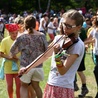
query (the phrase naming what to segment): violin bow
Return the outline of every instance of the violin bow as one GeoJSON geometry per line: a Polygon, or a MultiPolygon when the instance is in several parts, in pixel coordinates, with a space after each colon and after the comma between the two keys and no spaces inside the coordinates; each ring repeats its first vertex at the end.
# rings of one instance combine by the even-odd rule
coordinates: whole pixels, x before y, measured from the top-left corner
{"type": "Polygon", "coordinates": [[[49,57],[46,56],[50,51],[52,51],[53,48],[55,44],[55,45],[65,37],[65,35],[63,35],[55,43],[52,43],[49,45],[49,48],[47,48],[47,50],[36,58],[32,63],[30,63],[28,66],[26,66],[26,69],[25,72],[23,74],[26,73],[31,69],[37,66],[39,66],[39,64],[43,63],[45,60],[47,60],[49,57]],[[43,58],[43,57],[45,57],[43,58]],[[46,58],[44,59],[44,58],[46,58]]]}

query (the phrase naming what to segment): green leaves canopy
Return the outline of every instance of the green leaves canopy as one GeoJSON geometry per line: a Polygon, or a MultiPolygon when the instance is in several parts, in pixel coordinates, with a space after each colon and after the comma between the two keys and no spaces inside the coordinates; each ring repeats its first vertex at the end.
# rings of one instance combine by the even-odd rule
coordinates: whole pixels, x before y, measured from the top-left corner
{"type": "MultiPolygon", "coordinates": [[[[0,0],[1,1],[0,4],[0,9],[2,9],[6,12],[9,13],[7,12],[16,13],[20,13],[26,10],[31,12],[35,10],[39,11],[40,10],[39,7],[39,3],[42,10],[43,11],[45,12],[47,10],[48,0],[0,0]]],[[[96,8],[97,5],[98,7],[98,2],[97,0],[51,0],[50,5],[50,9],[52,9],[58,11],[62,9],[63,8],[65,10],[72,8],[79,8],[85,6],[85,3],[88,1],[90,2],[88,2],[90,7],[92,7],[96,8]]]]}

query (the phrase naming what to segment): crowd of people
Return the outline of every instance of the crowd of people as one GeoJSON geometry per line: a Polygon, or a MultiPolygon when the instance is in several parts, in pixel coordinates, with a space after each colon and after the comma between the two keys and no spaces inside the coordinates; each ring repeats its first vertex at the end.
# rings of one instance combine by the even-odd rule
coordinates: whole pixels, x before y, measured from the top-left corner
{"type": "MultiPolygon", "coordinates": [[[[77,72],[81,79],[81,94],[79,94],[78,98],[85,97],[89,92],[89,90],[86,84],[86,77],[84,73],[86,69],[85,64],[85,58],[86,52],[89,46],[92,46],[92,59],[94,62],[95,66],[94,73],[96,81],[97,87],[98,85],[98,79],[97,75],[98,65],[98,59],[97,61],[98,55],[97,51],[98,49],[97,43],[98,37],[97,39],[98,25],[98,10],[96,13],[92,14],[92,10],[91,10],[84,14],[81,10],[71,9],[65,12],[60,12],[59,17],[53,13],[50,14],[46,13],[41,13],[37,14],[24,12],[23,16],[22,16],[14,14],[7,20],[1,13],[0,20],[0,57],[2,57],[4,66],[5,77],[7,85],[7,90],[9,98],[13,98],[13,82],[15,79],[16,89],[16,98],[74,98],[74,92],[78,90],[79,90],[79,88],[77,84],[77,72]],[[39,84],[44,79],[43,62],[49,58],[51,56],[52,56],[51,63],[51,67],[46,85],[44,92],[42,92],[42,90],[39,84]],[[34,68],[30,67],[28,72],[28,65],[30,65],[37,57],[42,58],[34,65],[35,67],[34,68]],[[65,44],[67,40],[72,43],[66,47],[65,44]],[[12,70],[13,66],[17,66],[17,70],[12,70]],[[9,36],[5,37],[5,35],[5,29],[9,36]],[[47,34],[49,37],[49,39],[47,39],[47,34]]],[[[95,98],[98,98],[98,93],[97,93],[95,98]]]]}

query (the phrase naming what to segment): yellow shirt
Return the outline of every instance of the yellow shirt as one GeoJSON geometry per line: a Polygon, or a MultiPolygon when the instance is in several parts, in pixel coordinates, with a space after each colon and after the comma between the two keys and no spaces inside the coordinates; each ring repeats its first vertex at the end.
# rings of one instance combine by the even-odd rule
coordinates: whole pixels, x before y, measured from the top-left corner
{"type": "MultiPolygon", "coordinates": [[[[95,27],[90,27],[87,32],[87,38],[90,34],[90,33],[94,28],[95,27]]],[[[93,44],[91,44],[93,43],[89,44],[91,51],[93,48],[93,44]]]]}
{"type": "MultiPolygon", "coordinates": [[[[10,38],[10,36],[9,36],[7,37],[6,37],[2,40],[0,50],[0,52],[2,52],[7,55],[9,55],[10,51],[10,49],[14,41],[10,38]]],[[[6,60],[6,62],[4,64],[4,70],[6,74],[13,74],[19,72],[17,71],[12,71],[12,61],[8,60],[6,60]]],[[[19,65],[20,65],[18,61],[17,63],[18,67],[19,70],[19,65]]],[[[18,57],[20,57],[20,54],[15,55],[18,57]]]]}
{"type": "Polygon", "coordinates": [[[90,33],[93,29],[93,27],[90,27],[87,32],[87,38],[90,34],[90,33]]]}

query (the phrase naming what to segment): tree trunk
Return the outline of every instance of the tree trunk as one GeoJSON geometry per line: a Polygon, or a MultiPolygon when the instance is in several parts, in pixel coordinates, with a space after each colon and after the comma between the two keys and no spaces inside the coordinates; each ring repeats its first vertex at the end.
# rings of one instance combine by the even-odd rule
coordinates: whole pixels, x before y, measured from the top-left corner
{"type": "Polygon", "coordinates": [[[50,6],[51,0],[48,0],[47,9],[48,12],[50,10],[50,6]]]}
{"type": "Polygon", "coordinates": [[[40,10],[41,10],[40,0],[38,0],[39,11],[40,10]]]}

